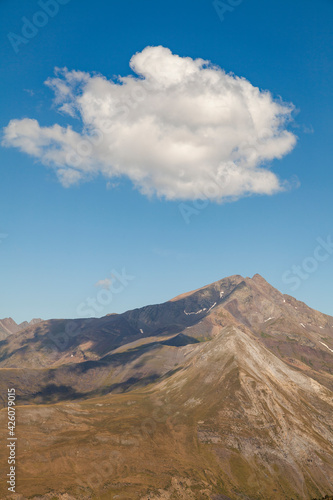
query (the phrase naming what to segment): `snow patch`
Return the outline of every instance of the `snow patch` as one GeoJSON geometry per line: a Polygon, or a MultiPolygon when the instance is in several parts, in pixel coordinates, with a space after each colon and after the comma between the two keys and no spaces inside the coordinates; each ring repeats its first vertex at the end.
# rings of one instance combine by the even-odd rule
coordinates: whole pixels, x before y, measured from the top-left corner
{"type": "Polygon", "coordinates": [[[215,307],[216,303],[216,302],[208,309],[207,313],[208,312],[213,308],[215,307]]]}
{"type": "Polygon", "coordinates": [[[186,315],[199,314],[207,310],[205,309],[207,308],[204,308],[196,312],[186,312],[184,309],[184,312],[186,315]]]}
{"type": "Polygon", "coordinates": [[[323,345],[332,352],[333,352],[333,350],[324,343],[320,341],[321,344],[323,345]]]}
{"type": "Polygon", "coordinates": [[[300,325],[304,328],[306,328],[303,323],[300,323],[300,325]]]}
{"type": "Polygon", "coordinates": [[[270,320],[274,319],[274,317],[270,317],[263,322],[266,322],[270,320]]]}
{"type": "Polygon", "coordinates": [[[140,328],[140,333],[143,334],[144,333],[142,328],[141,330],[140,328]]]}

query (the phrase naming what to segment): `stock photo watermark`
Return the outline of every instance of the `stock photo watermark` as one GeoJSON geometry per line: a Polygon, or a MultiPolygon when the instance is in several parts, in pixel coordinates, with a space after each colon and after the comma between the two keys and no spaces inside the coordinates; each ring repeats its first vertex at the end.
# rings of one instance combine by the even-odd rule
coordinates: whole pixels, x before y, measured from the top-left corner
{"type": "Polygon", "coordinates": [[[68,321],[63,331],[55,334],[48,332],[48,337],[60,352],[64,350],[69,346],[70,339],[76,337],[81,332],[82,328],[88,325],[94,320],[97,313],[101,314],[106,307],[113,301],[114,296],[124,291],[128,287],[129,283],[135,279],[135,277],[128,274],[124,268],[121,272],[114,270],[112,270],[111,276],[108,287],[104,287],[97,293],[95,297],[89,297],[78,305],[76,312],[79,317],[88,318],[84,319],[83,323],[79,325],[76,321],[68,321]]]}
{"type": "Polygon", "coordinates": [[[213,6],[217,13],[221,22],[225,21],[225,15],[234,12],[235,8],[239,6],[239,5],[243,3],[243,0],[228,0],[224,1],[218,0],[214,0],[213,2],[213,6]]]}
{"type": "Polygon", "coordinates": [[[201,200],[196,200],[190,204],[186,203],[180,203],[178,206],[181,215],[186,224],[189,224],[191,221],[191,217],[199,215],[201,211],[205,209],[210,203],[210,201],[208,198],[204,198],[201,200]]]}
{"type": "Polygon", "coordinates": [[[332,238],[330,235],[325,239],[318,237],[316,241],[318,244],[315,248],[312,255],[305,258],[303,260],[299,265],[293,265],[290,269],[283,273],[282,278],[282,283],[289,285],[291,290],[294,291],[300,287],[303,281],[308,280],[311,275],[317,271],[321,263],[323,263],[329,259],[333,254],[333,243],[332,238]]]}
{"type": "MultiPolygon", "coordinates": [[[[211,172],[202,177],[202,187],[199,191],[199,195],[197,199],[190,202],[182,202],[178,204],[179,211],[185,223],[190,224],[193,216],[197,216],[213,202],[221,203],[223,201],[233,200],[238,197],[231,194],[233,190],[233,185],[235,181],[235,172],[244,170],[246,167],[245,159],[254,160],[260,158],[261,151],[264,147],[267,140],[272,137],[272,130],[264,127],[257,135],[256,140],[246,141],[242,141],[233,152],[233,160],[228,164],[222,164],[215,175],[211,172]]],[[[181,170],[180,177],[183,175],[181,170]]]]}
{"type": "Polygon", "coordinates": [[[7,462],[9,467],[9,472],[7,473],[7,477],[8,491],[15,493],[16,483],[16,444],[17,439],[16,434],[16,410],[15,406],[16,394],[15,388],[8,388],[8,399],[7,403],[8,423],[7,427],[8,429],[7,445],[8,451],[8,458],[7,462]]]}
{"type": "Polygon", "coordinates": [[[61,6],[68,4],[71,0],[39,0],[38,5],[41,9],[36,11],[30,19],[25,16],[21,17],[22,25],[19,35],[18,33],[10,32],[6,35],[15,53],[18,54],[22,45],[28,44],[38,34],[40,29],[44,28],[48,23],[50,18],[54,18],[59,12],[61,6]]]}

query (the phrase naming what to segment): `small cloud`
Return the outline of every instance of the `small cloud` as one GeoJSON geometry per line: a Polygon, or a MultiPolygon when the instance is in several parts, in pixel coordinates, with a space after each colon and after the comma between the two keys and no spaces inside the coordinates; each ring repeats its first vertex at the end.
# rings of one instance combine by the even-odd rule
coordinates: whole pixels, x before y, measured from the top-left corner
{"type": "Polygon", "coordinates": [[[34,96],[35,94],[35,92],[31,89],[22,89],[30,95],[30,96],[34,96]]]}
{"type": "Polygon", "coordinates": [[[107,182],[106,186],[107,190],[114,189],[120,185],[120,183],[118,182],[107,182]]]}
{"type": "Polygon", "coordinates": [[[292,125],[293,128],[297,130],[297,129],[305,134],[313,134],[314,132],[314,128],[311,124],[307,125],[303,123],[299,123],[293,122],[292,125]]]}
{"type": "Polygon", "coordinates": [[[314,133],[314,129],[312,125],[306,126],[307,125],[303,125],[303,132],[306,134],[312,134],[314,133]]]}
{"type": "Polygon", "coordinates": [[[112,279],[106,278],[107,279],[99,280],[97,283],[96,282],[94,286],[97,287],[107,290],[109,290],[112,283],[112,279]]]}

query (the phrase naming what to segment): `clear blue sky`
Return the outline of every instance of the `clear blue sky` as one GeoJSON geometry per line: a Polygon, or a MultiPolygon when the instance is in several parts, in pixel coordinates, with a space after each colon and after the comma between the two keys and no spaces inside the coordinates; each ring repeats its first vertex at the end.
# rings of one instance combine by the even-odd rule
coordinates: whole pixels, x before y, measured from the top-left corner
{"type": "Polygon", "coordinates": [[[294,288],[281,277],[295,265],[303,266],[304,258],[313,257],[319,236],[325,240],[332,234],[333,62],[333,1],[275,0],[269,1],[245,0],[221,22],[210,0],[171,0],[167,2],[135,1],[70,0],[44,27],[15,53],[7,33],[21,34],[24,16],[30,20],[40,8],[37,2],[3,0],[0,5],[1,69],[1,101],[0,126],[5,128],[12,119],[33,118],[42,126],[70,124],[70,117],[59,114],[52,103],[53,93],[44,83],[57,67],[100,73],[108,77],[130,74],[129,61],[132,55],[148,46],[163,45],[179,56],[208,59],[225,70],[246,78],[254,85],[295,105],[294,122],[288,128],[299,138],[292,152],[271,164],[271,169],[283,179],[294,180],[292,189],[277,194],[245,197],[230,203],[210,203],[186,224],[179,211],[179,202],[144,196],[125,177],[116,188],[108,188],[106,179],[99,176],[90,181],[66,188],[61,185],[52,169],[15,148],[0,148],[0,290],[1,295],[0,318],[11,316],[18,322],[35,318],[79,317],[78,306],[99,293],[95,283],[108,278],[112,271],[124,269],[135,278],[100,311],[100,315],[164,301],[180,293],[194,289],[232,274],[247,276],[260,272],[273,286],[332,316],[333,255],[329,254],[325,260],[307,263],[315,268],[294,288]]]}

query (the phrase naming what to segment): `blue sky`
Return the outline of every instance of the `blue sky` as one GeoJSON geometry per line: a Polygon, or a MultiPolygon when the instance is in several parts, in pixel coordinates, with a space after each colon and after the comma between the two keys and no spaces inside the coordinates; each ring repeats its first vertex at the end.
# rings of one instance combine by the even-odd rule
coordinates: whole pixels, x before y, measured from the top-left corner
{"type": "Polygon", "coordinates": [[[55,67],[100,74],[109,79],[116,75],[133,74],[128,64],[132,56],[150,46],[163,46],[182,57],[202,58],[237,76],[246,78],[254,87],[270,91],[273,97],[294,105],[293,120],[285,128],[298,138],[291,152],[269,162],[268,166],[280,179],[289,181],[289,189],[269,195],[240,196],[237,201],[217,203],[209,199],[204,209],[189,198],[182,202],[195,211],[187,224],[180,211],[181,200],[168,198],[160,193],[147,196],[134,187],[131,178],[123,176],[114,183],[101,174],[64,188],[53,169],[15,147],[0,147],[0,233],[1,317],[12,316],[17,322],[34,318],[78,317],[89,299],[97,301],[96,316],[164,301],[180,293],[194,289],[232,274],[247,276],[260,272],[273,286],[333,316],[332,300],[333,258],[329,245],[322,245],[332,234],[332,121],[333,33],[331,27],[333,8],[331,0],[317,2],[274,0],[265,3],[255,0],[244,0],[221,20],[211,2],[205,0],[164,2],[62,1],[58,12],[25,43],[19,43],[16,53],[7,34],[22,35],[23,17],[32,20],[41,7],[37,2],[3,0],[0,5],[1,67],[1,102],[0,125],[3,130],[11,120],[34,119],[43,127],[72,125],[78,131],[78,121],[59,111],[53,102],[54,94],[43,82],[53,77],[55,67]],[[123,269],[134,278],[103,302],[99,281],[108,280],[114,271],[121,273],[123,269]],[[319,260],[318,246],[322,247],[319,260]]]}

